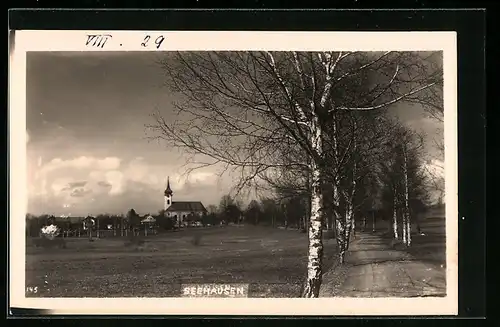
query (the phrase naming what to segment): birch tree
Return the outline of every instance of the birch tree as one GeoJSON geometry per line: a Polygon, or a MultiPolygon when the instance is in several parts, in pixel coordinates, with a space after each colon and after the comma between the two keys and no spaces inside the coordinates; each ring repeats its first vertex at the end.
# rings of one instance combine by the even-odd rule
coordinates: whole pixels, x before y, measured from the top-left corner
{"type": "Polygon", "coordinates": [[[392,139],[386,145],[388,149],[387,157],[382,166],[381,172],[383,181],[386,186],[386,199],[390,199],[392,210],[392,224],[393,236],[396,240],[401,236],[403,243],[407,246],[411,246],[411,224],[417,218],[412,215],[413,211],[410,205],[417,200],[425,200],[426,193],[425,188],[425,177],[423,161],[418,159],[422,157],[421,151],[423,147],[423,137],[414,131],[396,122],[390,131],[392,139]],[[398,224],[398,211],[401,211],[401,235],[399,235],[398,224]]]}
{"type": "MultiPolygon", "coordinates": [[[[432,90],[441,88],[442,75],[440,70],[429,71],[426,61],[427,54],[408,52],[282,52],[255,52],[228,52],[174,53],[160,63],[166,74],[166,83],[170,90],[177,93],[179,100],[171,105],[178,113],[177,119],[173,117],[166,118],[160,109],[154,116],[154,123],[148,127],[154,132],[152,138],[165,141],[171,145],[191,153],[189,164],[194,169],[211,165],[220,165],[223,172],[232,169],[240,174],[238,189],[251,185],[260,172],[281,167],[281,163],[272,155],[277,146],[289,143],[301,148],[309,159],[311,197],[308,233],[309,239],[306,284],[303,297],[317,297],[321,283],[323,246],[322,241],[322,227],[325,216],[325,204],[338,202],[339,194],[334,182],[332,196],[325,198],[323,181],[327,173],[333,181],[343,163],[342,158],[343,154],[335,145],[337,137],[327,138],[328,131],[336,126],[335,121],[336,113],[343,111],[359,111],[380,110],[402,101],[418,102],[421,98],[424,105],[432,90]],[[335,161],[325,163],[325,152],[326,148],[333,148],[335,161]]],[[[338,231],[344,232],[344,225],[337,224],[338,231]]],[[[335,216],[339,215],[337,206],[333,205],[335,216]]]]}

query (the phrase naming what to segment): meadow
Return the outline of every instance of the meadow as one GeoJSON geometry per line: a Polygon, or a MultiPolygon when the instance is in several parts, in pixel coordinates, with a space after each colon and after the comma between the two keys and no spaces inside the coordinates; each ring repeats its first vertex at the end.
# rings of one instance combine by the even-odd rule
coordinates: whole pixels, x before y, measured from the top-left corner
{"type": "MultiPolygon", "coordinates": [[[[252,226],[228,226],[223,227],[195,228],[144,237],[104,237],[90,241],[86,238],[65,238],[66,248],[51,248],[35,247],[29,239],[26,249],[26,277],[27,297],[179,297],[182,284],[204,283],[249,284],[248,297],[300,297],[306,273],[307,234],[296,231],[252,226]]],[[[324,247],[325,261],[324,268],[325,272],[337,263],[335,240],[325,237],[324,247]]]]}

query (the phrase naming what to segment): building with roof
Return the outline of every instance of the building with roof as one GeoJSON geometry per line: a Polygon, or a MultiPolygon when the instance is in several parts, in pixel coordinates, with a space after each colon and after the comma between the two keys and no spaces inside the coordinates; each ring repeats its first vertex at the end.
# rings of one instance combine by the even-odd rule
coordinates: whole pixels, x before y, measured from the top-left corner
{"type": "Polygon", "coordinates": [[[204,206],[201,201],[172,201],[173,196],[173,192],[170,186],[169,179],[168,179],[166,188],[164,192],[164,210],[166,216],[172,218],[180,225],[187,221],[200,220],[202,216],[207,214],[207,210],[204,206]]]}

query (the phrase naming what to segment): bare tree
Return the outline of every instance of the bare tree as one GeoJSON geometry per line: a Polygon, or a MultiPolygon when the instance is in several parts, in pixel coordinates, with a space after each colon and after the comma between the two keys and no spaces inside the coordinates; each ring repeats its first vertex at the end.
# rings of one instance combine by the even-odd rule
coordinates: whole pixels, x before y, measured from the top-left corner
{"type": "Polygon", "coordinates": [[[210,204],[212,205],[208,205],[207,210],[209,214],[216,214],[218,211],[218,209],[216,205],[210,204]]]}
{"type": "Polygon", "coordinates": [[[395,239],[399,239],[398,224],[398,211],[401,210],[402,214],[402,222],[401,235],[403,243],[409,247],[411,244],[411,227],[412,221],[417,222],[417,217],[413,216],[412,204],[417,200],[423,200],[426,195],[425,186],[424,163],[420,160],[424,143],[422,135],[397,122],[394,122],[392,128],[388,131],[391,136],[391,140],[386,143],[388,150],[386,159],[381,164],[381,178],[387,188],[386,196],[392,203],[392,214],[393,218],[392,223],[393,235],[395,239]]]}
{"type": "MultiPolygon", "coordinates": [[[[278,144],[291,143],[301,148],[309,159],[311,193],[307,277],[303,297],[317,297],[321,283],[323,246],[322,241],[322,226],[325,214],[325,203],[336,202],[339,197],[337,187],[334,182],[332,196],[326,200],[323,191],[325,174],[335,176],[344,163],[341,159],[343,154],[336,146],[336,133],[330,140],[327,136],[330,129],[335,127],[336,113],[342,111],[364,111],[382,109],[401,101],[420,102],[425,105],[432,91],[441,87],[442,76],[439,69],[432,71],[426,61],[427,54],[408,52],[289,52],[230,52],[177,53],[162,62],[170,89],[179,93],[183,99],[173,104],[181,116],[178,120],[167,119],[159,112],[154,115],[155,123],[149,127],[155,132],[153,138],[164,140],[193,154],[192,163],[199,167],[221,163],[224,168],[234,167],[241,173],[240,188],[253,183],[258,173],[281,166],[272,154],[278,144]],[[325,150],[331,142],[335,161],[325,163],[325,150]],[[198,162],[194,157],[201,155],[210,160],[198,162]]],[[[337,223],[337,229],[344,233],[344,226],[337,223]]]]}

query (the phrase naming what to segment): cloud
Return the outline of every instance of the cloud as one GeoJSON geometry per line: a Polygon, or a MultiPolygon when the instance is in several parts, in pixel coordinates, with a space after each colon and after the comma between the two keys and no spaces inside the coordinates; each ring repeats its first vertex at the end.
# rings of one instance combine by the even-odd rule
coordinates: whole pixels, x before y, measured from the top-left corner
{"type": "Polygon", "coordinates": [[[128,166],[124,169],[123,173],[126,178],[131,181],[139,182],[151,185],[158,185],[160,181],[161,172],[161,168],[157,167],[153,167],[146,162],[144,158],[138,157],[129,162],[128,166]]]}
{"type": "Polygon", "coordinates": [[[109,195],[117,195],[123,193],[125,186],[125,182],[123,174],[119,171],[115,170],[111,171],[106,172],[105,176],[106,180],[111,186],[111,190],[109,191],[109,195]]]}
{"type": "Polygon", "coordinates": [[[61,177],[54,179],[51,184],[51,188],[52,192],[53,195],[58,196],[64,192],[69,190],[70,189],[68,186],[71,182],[71,178],[69,177],[61,177]]]}
{"type": "Polygon", "coordinates": [[[49,163],[43,166],[43,172],[48,173],[60,169],[65,168],[86,169],[90,168],[102,170],[107,170],[118,169],[120,165],[121,161],[118,157],[108,157],[101,159],[95,158],[93,157],[81,156],[76,158],[68,160],[63,160],[60,158],[56,158],[52,159],[49,163]]]}
{"type": "Polygon", "coordinates": [[[82,197],[90,193],[92,193],[92,191],[91,189],[79,188],[74,188],[70,194],[71,197],[82,197]]]}
{"type": "Polygon", "coordinates": [[[143,213],[155,213],[163,207],[163,192],[166,181],[166,176],[169,175],[175,198],[179,201],[201,201],[207,205],[211,203],[217,203],[220,197],[221,191],[217,182],[217,175],[208,169],[193,172],[187,177],[178,173],[173,167],[159,164],[148,163],[145,158],[137,157],[127,162],[115,157],[107,157],[103,158],[88,156],[79,156],[69,159],[55,158],[36,167],[36,156],[33,160],[35,173],[31,175],[29,203],[30,212],[38,213],[43,212],[67,215],[70,210],[73,215],[97,214],[102,212],[119,213],[124,213],[132,207],[143,213]],[[45,199],[42,207],[40,199],[45,199]]]}
{"type": "Polygon", "coordinates": [[[71,189],[79,187],[84,187],[87,183],[87,181],[79,181],[77,182],[72,182],[68,184],[68,187],[71,189]]]}
{"type": "Polygon", "coordinates": [[[104,181],[99,181],[97,184],[102,187],[112,187],[112,184],[108,183],[110,182],[104,181]]]}

